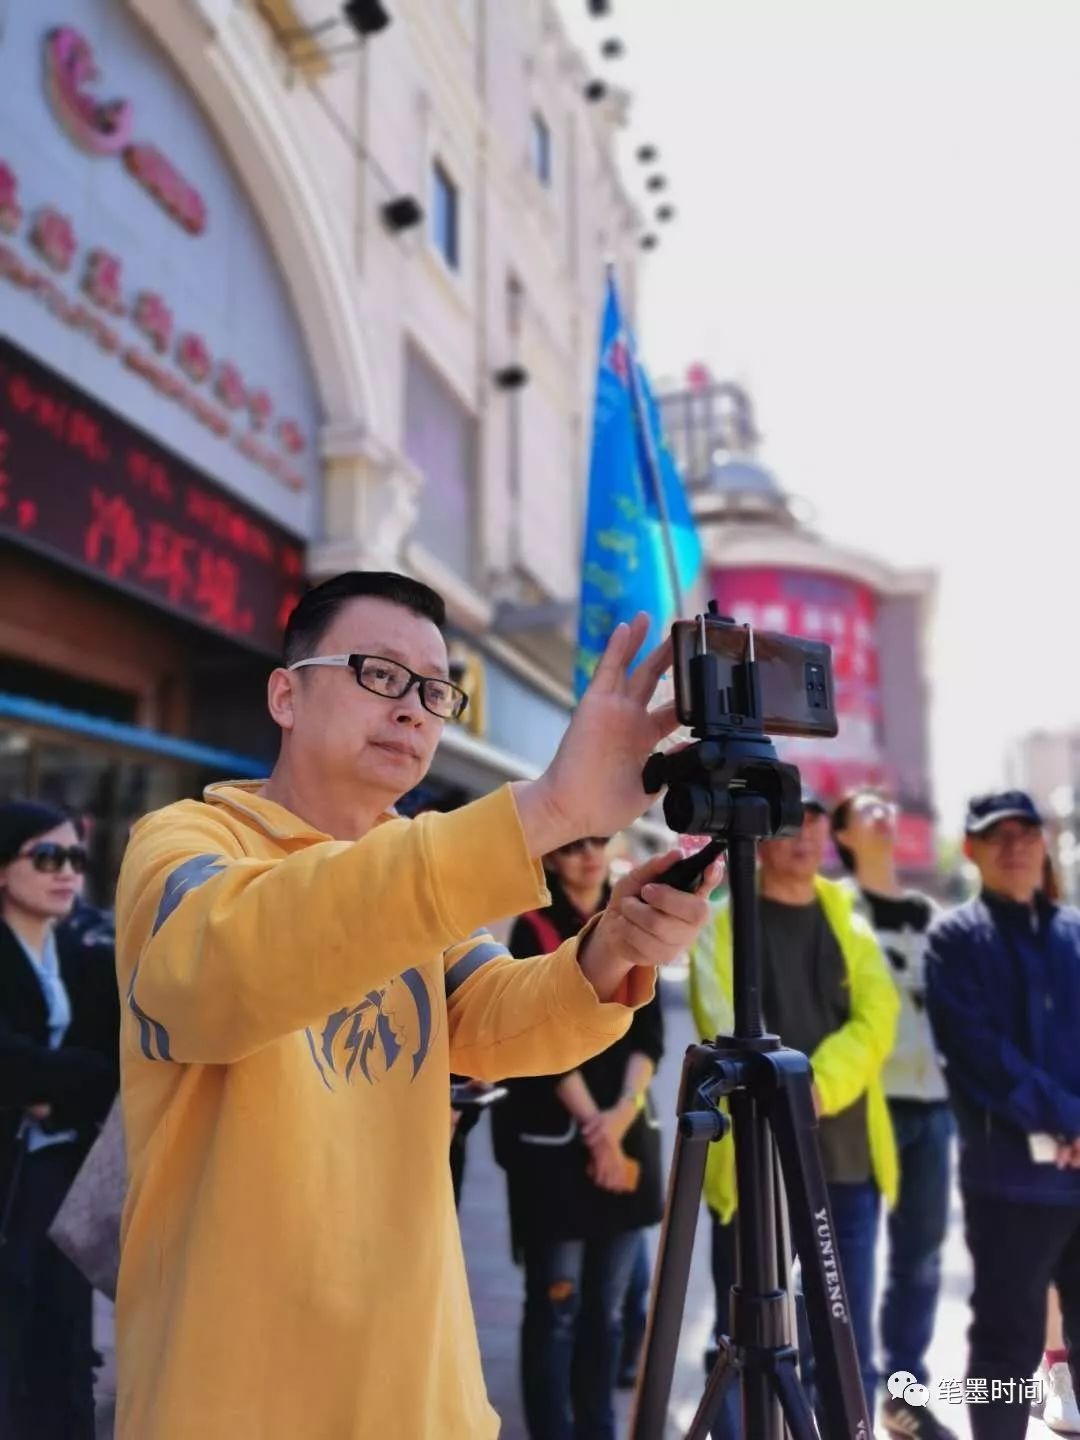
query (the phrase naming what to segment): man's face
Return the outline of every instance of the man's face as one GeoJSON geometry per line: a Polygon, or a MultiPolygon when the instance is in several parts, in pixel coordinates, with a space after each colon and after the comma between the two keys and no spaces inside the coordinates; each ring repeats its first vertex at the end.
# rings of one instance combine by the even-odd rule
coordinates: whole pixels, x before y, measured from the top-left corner
{"type": "Polygon", "coordinates": [[[848,804],[846,825],[837,832],[837,840],[854,854],[857,862],[890,857],[895,847],[897,815],[896,805],[874,792],[865,792],[854,796],[848,804]]]}
{"type": "Polygon", "coordinates": [[[818,810],[806,810],[800,831],[796,835],[763,841],[759,847],[759,859],[764,875],[782,881],[808,881],[818,873],[824,861],[828,834],[828,818],[818,810]]]}
{"type": "MultiPolygon", "coordinates": [[[[445,722],[422,707],[416,684],[400,699],[385,698],[361,687],[352,668],[307,667],[289,673],[290,696],[278,721],[289,734],[290,759],[302,764],[328,785],[339,784],[354,794],[358,787],[372,792],[382,805],[394,804],[426,775],[445,722]]],[[[316,655],[365,654],[395,660],[424,677],[449,677],[447,650],[442,634],[433,622],[393,602],[367,597],[349,601],[338,613],[316,648],[316,655]]]]}
{"type": "Polygon", "coordinates": [[[967,836],[964,851],[977,867],[985,888],[1021,903],[1029,904],[1041,885],[1047,850],[1041,826],[1018,818],[1007,818],[1000,821],[981,835],[967,836]]]}

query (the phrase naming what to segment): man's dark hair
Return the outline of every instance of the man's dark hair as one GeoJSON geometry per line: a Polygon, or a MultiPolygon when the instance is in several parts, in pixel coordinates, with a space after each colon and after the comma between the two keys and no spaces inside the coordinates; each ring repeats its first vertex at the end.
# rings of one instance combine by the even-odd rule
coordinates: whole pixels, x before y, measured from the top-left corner
{"type": "Polygon", "coordinates": [[[446,618],[444,601],[433,589],[415,579],[393,572],[348,571],[314,586],[303,595],[287,621],[283,645],[283,663],[287,666],[315,654],[324,635],[341,609],[356,598],[375,598],[391,602],[433,622],[440,630],[444,629],[446,618]]]}
{"type": "Polygon", "coordinates": [[[851,808],[855,800],[864,795],[882,796],[883,792],[876,786],[870,784],[851,788],[833,809],[830,820],[830,831],[834,847],[843,866],[849,873],[855,874],[856,865],[854,853],[837,839],[838,833],[848,827],[851,815],[851,808]]]}

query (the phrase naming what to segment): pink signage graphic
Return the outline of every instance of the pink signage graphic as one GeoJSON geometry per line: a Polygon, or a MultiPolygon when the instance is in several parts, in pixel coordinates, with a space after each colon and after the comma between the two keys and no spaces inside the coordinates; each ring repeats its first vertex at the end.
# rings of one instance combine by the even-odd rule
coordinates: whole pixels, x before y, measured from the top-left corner
{"type": "MultiPolygon", "coordinates": [[[[284,416],[273,429],[273,443],[267,445],[255,437],[266,429],[275,407],[266,389],[248,387],[237,365],[226,359],[215,360],[203,336],[191,330],[182,330],[173,344],[174,320],[170,307],[159,293],[141,290],[129,305],[123,294],[123,257],[96,246],[85,252],[79,289],[96,307],[119,320],[128,320],[153,348],[153,354],[126,341],[121,330],[79,300],[72,300],[46,272],[24,262],[12,247],[0,241],[0,280],[30,293],[64,323],[86,334],[107,354],[118,356],[122,364],[159,392],[186,408],[202,425],[221,438],[230,438],[239,451],[293,492],[305,489],[305,481],[290,462],[307,450],[308,437],[296,420],[284,416]],[[210,396],[192,389],[187,380],[201,387],[217,372],[210,396]],[[235,432],[229,411],[238,416],[235,432]]],[[[33,214],[26,239],[57,276],[69,274],[79,253],[79,240],[70,219],[53,205],[42,206],[33,214]]],[[[0,217],[9,217],[4,231],[16,236],[22,219],[17,172],[0,159],[0,217]]]]}
{"type": "Polygon", "coordinates": [[[74,230],[70,219],[53,206],[45,206],[36,213],[30,234],[30,243],[55,271],[63,274],[70,269],[77,246],[74,230]]]}
{"type": "Polygon", "coordinates": [[[100,78],[89,41],[73,26],[60,26],[50,31],[45,38],[45,89],[56,117],[71,140],[83,151],[98,156],[119,155],[134,178],[189,234],[198,235],[206,231],[207,209],[200,193],[157,146],[143,141],[133,142],[134,110],[129,100],[100,101],[87,87],[100,78]]]}
{"type": "Polygon", "coordinates": [[[173,331],[173,317],[171,311],[161,296],[156,292],[143,290],[137,297],[133,317],[136,325],[151,343],[158,354],[167,353],[170,347],[173,331]]]}
{"type": "Polygon", "coordinates": [[[23,212],[18,199],[18,180],[13,170],[5,163],[0,160],[0,231],[9,234],[15,233],[22,224],[23,212]]]}
{"type": "Polygon", "coordinates": [[[74,143],[89,153],[99,155],[121,154],[130,139],[133,122],[133,109],[129,100],[100,101],[86,87],[100,78],[90,44],[80,32],[69,26],[61,26],[49,32],[45,44],[45,73],[47,94],[59,121],[74,143]]]}
{"type": "Polygon", "coordinates": [[[125,313],[122,279],[122,261],[118,256],[99,247],[95,247],[89,251],[81,284],[82,291],[109,313],[119,316],[125,313]]]}

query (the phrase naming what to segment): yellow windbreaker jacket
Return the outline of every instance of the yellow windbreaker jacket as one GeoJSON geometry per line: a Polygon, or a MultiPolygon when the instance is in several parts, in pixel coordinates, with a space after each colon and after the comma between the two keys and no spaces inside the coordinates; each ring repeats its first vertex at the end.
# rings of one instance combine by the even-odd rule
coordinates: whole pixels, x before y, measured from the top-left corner
{"type": "MultiPolygon", "coordinates": [[[[231,783],[151,815],[134,828],[119,881],[117,965],[124,1010],[120,1065],[131,1183],[123,1220],[117,1326],[119,1440],[489,1440],[499,1428],[485,1395],[448,1170],[450,1071],[482,1078],[565,1071],[612,1043],[628,1027],[630,1007],[600,1003],[578,966],[576,938],[546,957],[516,961],[478,925],[549,903],[540,868],[528,855],[511,792],[506,788],[452,814],[385,819],[357,843],[335,842],[246,785],[231,783]]],[[[629,979],[631,1007],[652,994],[652,973],[636,968],[629,979]]]]}
{"type": "MultiPolygon", "coordinates": [[[[851,1013],[847,1024],[825,1038],[809,1058],[825,1116],[841,1112],[866,1092],[869,1146],[875,1179],[889,1206],[895,1204],[899,1174],[897,1153],[889,1111],[880,1080],[882,1067],[894,1044],[900,998],[869,924],[854,911],[854,894],[849,887],[817,877],[816,894],[842,952],[851,993],[851,1013]]],[[[733,1019],[732,946],[730,904],[724,901],[691,952],[691,1006],[700,1034],[707,1040],[732,1031],[733,1019]]],[[[706,1201],[726,1224],[737,1209],[733,1145],[731,1133],[709,1147],[705,1185],[706,1201]]]]}

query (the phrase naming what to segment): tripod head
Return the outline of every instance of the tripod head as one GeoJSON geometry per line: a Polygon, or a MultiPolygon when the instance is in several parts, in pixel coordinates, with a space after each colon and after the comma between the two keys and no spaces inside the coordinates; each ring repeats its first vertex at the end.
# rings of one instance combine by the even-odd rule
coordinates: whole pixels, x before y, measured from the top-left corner
{"type": "Polygon", "coordinates": [[[718,844],[708,847],[711,857],[736,833],[759,839],[796,832],[803,821],[799,772],[795,766],[782,762],[761,723],[761,692],[753,629],[719,615],[715,601],[710,601],[708,617],[699,614],[692,628],[675,626],[677,675],[685,667],[689,683],[689,721],[697,742],[675,752],[650,756],[643,773],[644,788],[652,794],[667,786],[663,809],[668,825],[678,833],[710,834],[718,844]],[[711,648],[709,631],[723,626],[729,633],[720,637],[722,647],[736,631],[743,634],[742,659],[734,663],[725,677],[718,649],[711,648]],[[693,654],[682,654],[692,633],[693,654]]]}

